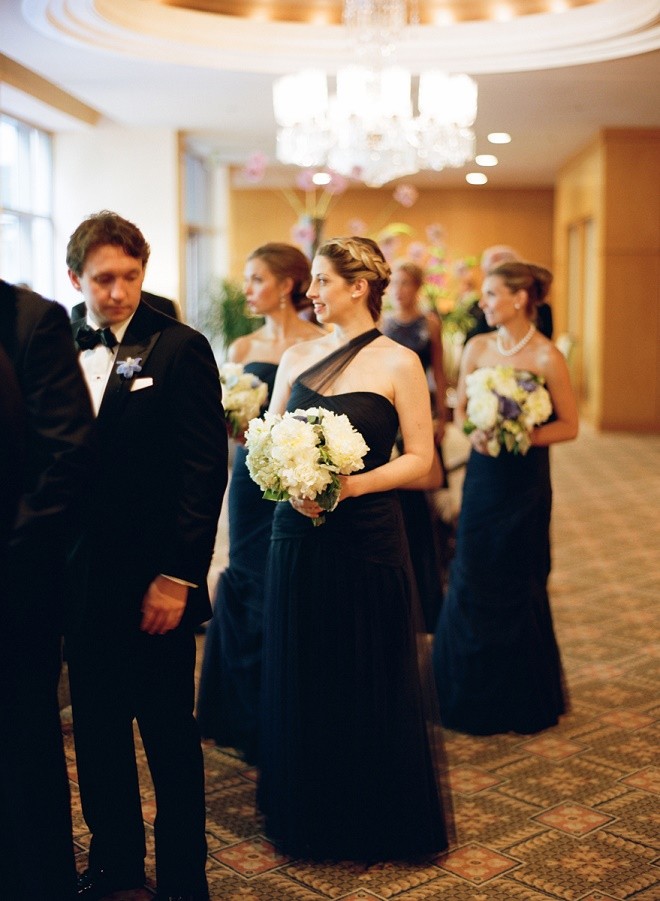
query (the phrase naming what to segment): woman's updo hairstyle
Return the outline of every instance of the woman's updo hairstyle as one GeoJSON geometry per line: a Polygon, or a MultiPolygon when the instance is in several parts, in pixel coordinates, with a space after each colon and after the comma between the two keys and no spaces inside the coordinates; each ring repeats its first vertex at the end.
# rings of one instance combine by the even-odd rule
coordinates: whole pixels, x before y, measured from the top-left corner
{"type": "Polygon", "coordinates": [[[509,290],[514,293],[521,289],[526,291],[527,297],[526,313],[532,318],[536,318],[536,308],[545,301],[553,280],[553,274],[544,267],[534,264],[513,260],[501,263],[488,271],[488,276],[497,276],[501,278],[509,290]]]}
{"type": "Polygon", "coordinates": [[[390,281],[391,271],[380,248],[375,241],[365,237],[354,236],[343,238],[334,238],[322,243],[316,251],[317,255],[325,257],[331,261],[337,273],[352,285],[358,278],[363,278],[368,282],[369,290],[367,301],[368,308],[374,323],[380,319],[383,295],[390,281]]]}
{"type": "Polygon", "coordinates": [[[311,269],[309,260],[300,249],[290,244],[279,242],[270,242],[257,248],[248,256],[248,260],[262,259],[275,278],[280,281],[290,277],[293,282],[291,293],[292,304],[296,310],[300,310],[310,305],[306,293],[311,282],[311,269]]]}

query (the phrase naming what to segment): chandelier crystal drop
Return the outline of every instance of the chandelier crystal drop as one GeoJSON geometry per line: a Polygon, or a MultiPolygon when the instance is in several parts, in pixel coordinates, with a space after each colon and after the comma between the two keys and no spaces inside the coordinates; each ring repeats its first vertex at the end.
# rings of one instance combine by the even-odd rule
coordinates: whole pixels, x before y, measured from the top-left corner
{"type": "Polygon", "coordinates": [[[321,70],[309,69],[285,76],[275,81],[273,91],[274,111],[278,128],[276,153],[280,162],[305,167],[328,167],[340,174],[375,187],[423,169],[441,170],[446,167],[460,167],[474,156],[475,138],[472,128],[477,112],[477,85],[469,76],[433,70],[419,74],[415,109],[413,101],[413,74],[395,62],[397,37],[415,22],[415,12],[410,13],[406,0],[345,0],[344,23],[352,37],[357,63],[337,70],[335,94],[330,93],[327,75],[321,70]]]}

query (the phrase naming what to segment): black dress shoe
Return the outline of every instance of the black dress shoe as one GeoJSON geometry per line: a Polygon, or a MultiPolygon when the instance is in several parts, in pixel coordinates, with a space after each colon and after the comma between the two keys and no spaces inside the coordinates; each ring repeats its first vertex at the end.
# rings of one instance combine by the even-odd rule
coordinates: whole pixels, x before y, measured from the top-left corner
{"type": "Polygon", "coordinates": [[[145,882],[145,874],[114,873],[103,870],[89,868],[77,876],[77,897],[83,901],[98,901],[107,895],[117,891],[141,888],[145,882]]]}
{"type": "Polygon", "coordinates": [[[180,894],[169,894],[158,892],[153,901],[210,901],[210,897],[207,889],[202,889],[204,890],[180,894]]]}
{"type": "Polygon", "coordinates": [[[208,892],[195,892],[183,894],[169,895],[158,893],[152,901],[209,901],[209,896],[208,892]]]}

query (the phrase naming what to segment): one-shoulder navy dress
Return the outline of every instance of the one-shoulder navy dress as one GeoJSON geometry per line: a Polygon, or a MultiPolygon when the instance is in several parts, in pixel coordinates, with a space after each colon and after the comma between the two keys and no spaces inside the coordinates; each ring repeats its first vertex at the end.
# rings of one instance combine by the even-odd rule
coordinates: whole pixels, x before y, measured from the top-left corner
{"type": "MultiPolygon", "coordinates": [[[[401,509],[396,490],[346,499],[317,527],[286,503],[277,504],[266,574],[266,598],[261,715],[262,724],[258,805],[265,815],[267,834],[285,854],[314,859],[386,860],[440,852],[447,847],[447,834],[422,697],[412,605],[417,603],[401,509]]],[[[397,431],[398,415],[386,397],[365,391],[324,397],[298,381],[294,384],[288,409],[319,407],[346,414],[370,446],[364,468],[374,468],[388,462],[397,431]]]]}

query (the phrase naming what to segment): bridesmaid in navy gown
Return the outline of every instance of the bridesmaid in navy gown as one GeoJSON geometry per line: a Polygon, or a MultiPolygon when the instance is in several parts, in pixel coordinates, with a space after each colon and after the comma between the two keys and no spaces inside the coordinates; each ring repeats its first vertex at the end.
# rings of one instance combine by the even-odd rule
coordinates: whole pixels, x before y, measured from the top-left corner
{"type": "Polygon", "coordinates": [[[341,478],[340,503],[318,528],[309,520],[321,512],[315,501],[292,500],[276,506],[266,577],[266,604],[261,715],[262,733],[258,803],[266,818],[266,834],[284,854],[315,859],[383,860],[441,853],[448,845],[429,718],[417,656],[428,644],[420,638],[419,612],[397,488],[418,479],[421,488],[432,465],[433,442],[430,406],[414,402],[428,390],[418,356],[382,335],[375,327],[390,270],[376,244],[365,238],[341,238],[322,243],[314,259],[309,293],[319,323],[333,323],[333,331],[320,339],[295,346],[283,355],[270,409],[274,412],[319,406],[347,416],[369,446],[363,472],[341,478]],[[392,461],[391,452],[399,426],[404,440],[403,454],[392,461]]]}
{"type": "Polygon", "coordinates": [[[554,633],[547,588],[550,567],[550,536],[551,494],[549,445],[577,437],[578,416],[566,362],[557,348],[535,328],[535,308],[545,299],[553,276],[545,268],[511,260],[492,269],[485,279],[480,303],[489,326],[497,326],[497,332],[478,335],[468,342],[463,353],[457,393],[456,422],[461,428],[466,414],[466,376],[481,367],[508,366],[542,376],[552,399],[553,414],[548,422],[532,430],[530,451],[524,456],[505,452],[489,457],[485,434],[478,429],[470,434],[472,446],[465,477],[455,556],[452,562],[448,592],[439,616],[434,645],[434,665],[443,726],[478,736],[511,731],[528,735],[556,724],[566,707],[560,657],[554,633]]]}
{"type": "MultiPolygon", "coordinates": [[[[274,504],[262,499],[262,492],[250,478],[245,465],[245,448],[239,435],[228,496],[229,530],[229,565],[220,576],[216,592],[213,617],[207,627],[197,707],[197,717],[202,736],[214,740],[219,746],[235,748],[250,764],[257,760],[258,705],[261,665],[264,566],[269,544],[274,504]]],[[[265,318],[264,326],[238,339],[229,347],[228,360],[244,364],[245,370],[254,374],[268,384],[270,398],[279,360],[287,347],[323,334],[320,328],[300,318],[298,311],[309,304],[305,293],[310,283],[310,264],[304,254],[294,246],[274,242],[255,249],[246,262],[244,287],[248,309],[252,315],[265,318]]]]}
{"type": "MultiPolygon", "coordinates": [[[[441,469],[439,487],[445,482],[442,445],[445,428],[445,415],[446,380],[443,365],[442,327],[438,316],[421,310],[419,295],[424,279],[424,270],[415,263],[406,260],[395,267],[389,289],[393,304],[393,312],[383,319],[382,330],[387,336],[416,352],[427,375],[431,380],[430,399],[435,408],[434,433],[439,465],[441,469]]],[[[427,631],[433,634],[442,600],[445,577],[442,562],[447,556],[446,548],[441,545],[442,538],[435,524],[427,492],[403,490],[400,498],[402,505],[412,560],[427,631]]]]}

